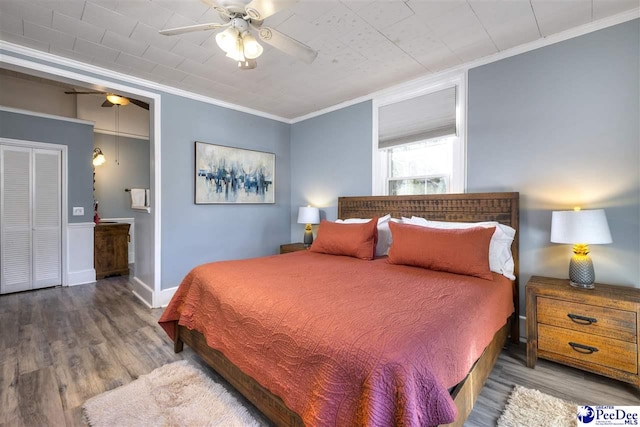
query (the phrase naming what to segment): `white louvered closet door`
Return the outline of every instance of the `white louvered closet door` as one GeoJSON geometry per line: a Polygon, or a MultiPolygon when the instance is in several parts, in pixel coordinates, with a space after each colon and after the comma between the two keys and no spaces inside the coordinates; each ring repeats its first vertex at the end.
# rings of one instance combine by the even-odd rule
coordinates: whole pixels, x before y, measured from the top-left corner
{"type": "Polygon", "coordinates": [[[0,145],[0,185],[2,192],[0,203],[1,242],[0,247],[0,293],[7,293],[57,285],[61,283],[61,151],[0,145]]]}
{"type": "Polygon", "coordinates": [[[32,289],[32,236],[31,217],[32,207],[31,203],[32,173],[32,149],[19,147],[0,146],[0,154],[2,159],[1,182],[2,191],[1,212],[1,243],[0,247],[1,257],[1,293],[8,293],[32,289]]]}
{"type": "Polygon", "coordinates": [[[61,165],[61,151],[33,149],[33,163],[34,167],[33,174],[34,189],[33,196],[33,221],[32,225],[33,259],[33,288],[39,288],[61,285],[61,165]]]}

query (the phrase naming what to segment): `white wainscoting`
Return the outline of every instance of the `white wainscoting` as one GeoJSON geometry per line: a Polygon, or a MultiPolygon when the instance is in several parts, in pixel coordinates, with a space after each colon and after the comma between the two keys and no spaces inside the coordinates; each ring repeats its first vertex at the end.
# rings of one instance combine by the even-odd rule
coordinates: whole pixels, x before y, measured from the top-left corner
{"type": "Polygon", "coordinates": [[[94,266],[94,231],[95,223],[89,221],[85,223],[69,223],[67,226],[68,250],[67,254],[68,272],[68,276],[67,286],[73,286],[88,283],[96,282],[96,274],[94,266]]]}
{"type": "Polygon", "coordinates": [[[121,223],[126,223],[130,224],[129,234],[128,255],[128,264],[135,264],[135,218],[101,218],[101,221],[107,221],[121,223]]]}

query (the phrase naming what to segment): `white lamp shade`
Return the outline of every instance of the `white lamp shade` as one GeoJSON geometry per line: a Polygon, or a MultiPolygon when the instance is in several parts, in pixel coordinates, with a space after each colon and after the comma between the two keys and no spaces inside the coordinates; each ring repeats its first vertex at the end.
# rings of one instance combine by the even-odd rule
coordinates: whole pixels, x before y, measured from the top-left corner
{"type": "Polygon", "coordinates": [[[236,45],[239,37],[239,33],[237,29],[231,27],[217,34],[215,38],[218,45],[221,49],[227,53],[234,52],[237,50],[236,45]]]}
{"type": "Polygon", "coordinates": [[[245,61],[245,58],[241,50],[235,50],[237,51],[230,52],[226,54],[226,57],[233,59],[235,61],[245,61]]]}
{"type": "Polygon", "coordinates": [[[315,207],[300,207],[298,213],[298,217],[297,222],[301,224],[319,224],[320,222],[319,209],[315,207]]]}
{"type": "Polygon", "coordinates": [[[612,239],[605,212],[602,208],[597,210],[552,211],[551,237],[550,241],[554,243],[575,244],[607,244],[612,243],[612,239]]]}
{"type": "Polygon", "coordinates": [[[243,37],[243,44],[244,56],[248,59],[254,59],[259,57],[263,52],[263,48],[256,40],[252,35],[247,32],[243,37]]]}

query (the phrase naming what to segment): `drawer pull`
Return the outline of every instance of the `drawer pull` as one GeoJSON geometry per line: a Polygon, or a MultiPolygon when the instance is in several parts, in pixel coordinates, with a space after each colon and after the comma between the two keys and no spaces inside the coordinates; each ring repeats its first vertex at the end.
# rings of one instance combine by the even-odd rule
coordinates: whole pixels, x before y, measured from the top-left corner
{"type": "Polygon", "coordinates": [[[597,322],[597,319],[589,317],[573,314],[569,313],[567,316],[574,322],[578,324],[585,325],[590,325],[597,322]]]}
{"type": "Polygon", "coordinates": [[[572,349],[580,353],[585,354],[590,354],[594,353],[598,351],[598,349],[594,347],[580,344],[572,342],[567,343],[572,347],[572,349]]]}

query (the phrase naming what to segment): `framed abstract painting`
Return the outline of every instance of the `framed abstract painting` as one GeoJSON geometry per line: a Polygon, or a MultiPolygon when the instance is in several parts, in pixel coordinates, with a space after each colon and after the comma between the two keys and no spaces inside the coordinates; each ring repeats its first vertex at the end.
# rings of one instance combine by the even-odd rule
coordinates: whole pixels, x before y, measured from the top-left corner
{"type": "Polygon", "coordinates": [[[195,146],[195,204],[275,204],[275,154],[271,153],[225,146],[196,141],[195,146]]]}

